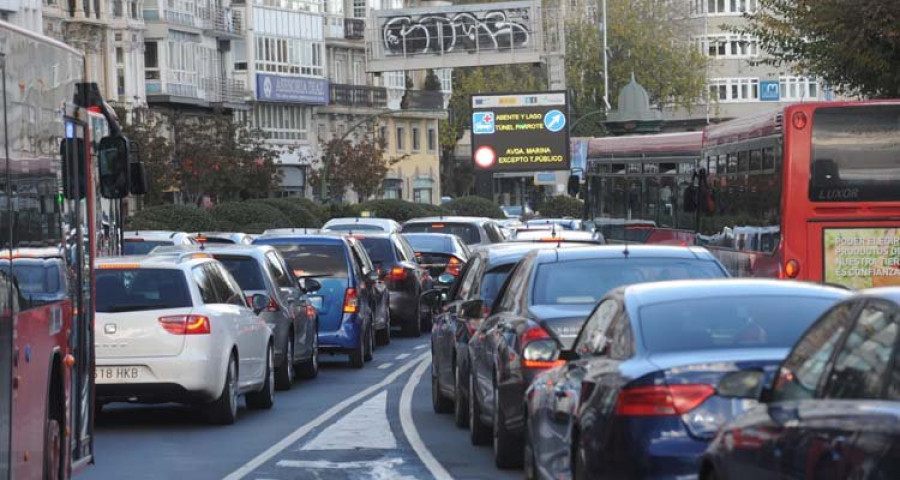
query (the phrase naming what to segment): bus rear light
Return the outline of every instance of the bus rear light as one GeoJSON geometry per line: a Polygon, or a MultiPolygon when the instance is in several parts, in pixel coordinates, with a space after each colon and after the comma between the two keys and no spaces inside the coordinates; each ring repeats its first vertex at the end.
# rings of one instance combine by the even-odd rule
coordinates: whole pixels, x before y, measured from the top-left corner
{"type": "Polygon", "coordinates": [[[190,335],[211,334],[211,325],[208,317],[199,315],[179,315],[173,316],[160,317],[158,320],[161,326],[168,332],[174,335],[190,335]]]}
{"type": "Polygon", "coordinates": [[[343,308],[343,313],[359,313],[359,300],[357,292],[355,288],[349,288],[346,290],[343,308]]]}
{"type": "Polygon", "coordinates": [[[798,277],[800,272],[800,266],[798,261],[792,259],[785,262],[784,267],[784,272],[785,278],[789,278],[793,279],[798,277]]]}
{"type": "Polygon", "coordinates": [[[803,112],[796,112],[792,117],[792,124],[795,129],[801,130],[805,128],[808,123],[808,119],[807,115],[803,112]]]}

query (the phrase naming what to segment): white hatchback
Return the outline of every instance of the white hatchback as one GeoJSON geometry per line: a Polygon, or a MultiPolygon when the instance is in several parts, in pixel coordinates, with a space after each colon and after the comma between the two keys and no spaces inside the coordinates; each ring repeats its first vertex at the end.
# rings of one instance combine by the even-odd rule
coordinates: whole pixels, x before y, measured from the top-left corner
{"type": "Polygon", "coordinates": [[[254,307],[250,307],[237,282],[220,263],[205,253],[186,253],[180,256],[121,257],[98,260],[96,270],[96,313],[95,326],[96,357],[95,380],[98,406],[111,402],[165,403],[176,402],[200,406],[212,423],[229,424],[235,421],[239,395],[245,394],[248,408],[265,409],[272,407],[274,399],[273,337],[271,329],[256,313],[268,305],[268,297],[251,298],[254,307]]]}

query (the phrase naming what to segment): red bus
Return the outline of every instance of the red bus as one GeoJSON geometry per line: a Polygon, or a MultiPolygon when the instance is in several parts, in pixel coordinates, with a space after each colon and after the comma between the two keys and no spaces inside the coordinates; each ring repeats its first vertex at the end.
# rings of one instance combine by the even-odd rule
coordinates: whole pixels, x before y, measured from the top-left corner
{"type": "Polygon", "coordinates": [[[85,83],[84,55],[69,46],[0,21],[0,134],[3,141],[0,162],[0,478],[66,478],[93,460],[93,266],[100,221],[100,194],[124,181],[127,170],[127,142],[122,136],[101,138],[101,156],[92,156],[89,108],[102,111],[110,129],[121,131],[94,84],[85,83]]]}
{"type": "Polygon", "coordinates": [[[699,215],[699,243],[707,245],[735,275],[790,278],[843,285],[855,288],[900,284],[900,101],[822,102],[796,104],[774,112],[740,119],[708,127],[704,133],[704,145],[699,168],[705,170],[715,201],[715,211],[699,215]]]}

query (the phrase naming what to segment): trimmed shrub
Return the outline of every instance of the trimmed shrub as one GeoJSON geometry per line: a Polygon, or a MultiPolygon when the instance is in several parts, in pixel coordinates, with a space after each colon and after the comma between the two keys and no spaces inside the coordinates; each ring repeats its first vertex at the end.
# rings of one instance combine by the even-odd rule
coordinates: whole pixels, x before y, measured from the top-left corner
{"type": "Polygon", "coordinates": [[[447,212],[440,207],[428,204],[415,203],[397,199],[386,199],[384,200],[375,200],[369,201],[356,205],[358,212],[369,212],[371,216],[382,218],[389,218],[401,223],[414,218],[447,214],[447,212]]]}
{"type": "Polygon", "coordinates": [[[287,228],[292,226],[292,220],[276,208],[261,202],[229,202],[214,206],[210,211],[211,216],[215,219],[219,229],[225,231],[234,231],[248,233],[261,233],[264,229],[287,228]]]}
{"type": "Polygon", "coordinates": [[[206,210],[193,206],[169,204],[171,205],[162,205],[146,208],[125,219],[125,229],[130,230],[165,230],[194,232],[217,229],[217,223],[206,210]]]}
{"type": "Polygon", "coordinates": [[[580,200],[564,195],[558,195],[547,199],[541,202],[538,209],[542,217],[564,217],[581,218],[583,213],[584,202],[580,200]]]}
{"type": "Polygon", "coordinates": [[[296,203],[307,210],[318,218],[322,223],[329,218],[329,210],[327,205],[322,204],[310,199],[297,197],[292,197],[284,199],[284,200],[296,203]]]}
{"type": "Polygon", "coordinates": [[[456,215],[485,217],[503,219],[505,216],[499,205],[492,201],[478,196],[468,196],[453,200],[443,205],[444,208],[456,215]]]}
{"type": "Polygon", "coordinates": [[[305,207],[302,203],[289,199],[262,199],[250,201],[253,203],[258,203],[267,205],[277,209],[288,218],[291,223],[288,227],[320,228],[323,223],[318,215],[313,213],[305,207]]]}

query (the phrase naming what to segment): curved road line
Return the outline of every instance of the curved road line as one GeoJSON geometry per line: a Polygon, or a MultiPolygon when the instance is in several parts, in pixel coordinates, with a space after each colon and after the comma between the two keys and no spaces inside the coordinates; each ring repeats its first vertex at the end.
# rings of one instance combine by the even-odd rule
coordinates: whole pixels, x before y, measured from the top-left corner
{"type": "Polygon", "coordinates": [[[412,399],[414,391],[431,364],[430,351],[428,356],[421,361],[402,390],[400,402],[400,417],[402,429],[407,440],[420,459],[436,480],[452,480],[453,478],[449,473],[436,459],[421,439],[412,417],[412,399]]]}
{"type": "MultiPolygon", "coordinates": [[[[353,404],[369,396],[390,384],[418,363],[427,360],[430,365],[430,351],[429,351],[404,364],[378,383],[370,386],[356,394],[335,405],[315,419],[303,425],[287,436],[224,478],[224,480],[238,480],[249,474],[315,429],[343,411],[353,404]]],[[[440,480],[452,478],[448,476],[440,480]]]]}

